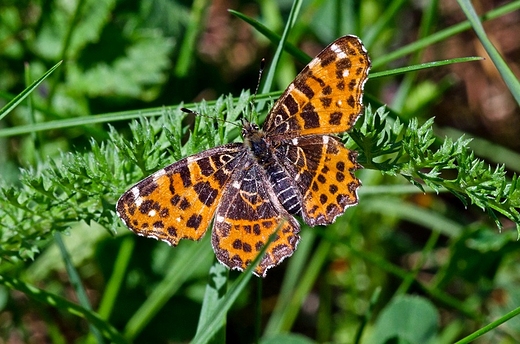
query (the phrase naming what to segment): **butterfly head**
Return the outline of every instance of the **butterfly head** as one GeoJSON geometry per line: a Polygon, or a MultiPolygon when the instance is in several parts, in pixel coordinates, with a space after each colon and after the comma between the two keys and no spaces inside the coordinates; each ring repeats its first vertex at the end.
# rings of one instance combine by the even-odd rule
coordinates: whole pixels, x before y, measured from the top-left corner
{"type": "Polygon", "coordinates": [[[242,133],[241,133],[244,140],[249,140],[254,137],[259,135],[263,137],[263,133],[259,126],[255,123],[250,122],[246,119],[242,119],[242,133]]]}

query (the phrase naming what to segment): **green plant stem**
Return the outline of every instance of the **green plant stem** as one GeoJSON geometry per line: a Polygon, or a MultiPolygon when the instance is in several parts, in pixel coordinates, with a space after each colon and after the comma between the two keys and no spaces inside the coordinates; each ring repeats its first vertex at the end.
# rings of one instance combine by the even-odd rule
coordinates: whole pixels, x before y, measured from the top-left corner
{"type": "MultiPolygon", "coordinates": [[[[72,36],[75,28],[80,16],[81,11],[83,6],[86,2],[85,0],[78,0],[75,10],[68,27],[61,49],[60,54],[60,60],[65,60],[66,58],[67,51],[71,42],[72,36]]],[[[62,75],[63,73],[63,69],[59,69],[54,79],[50,86],[49,93],[47,99],[47,106],[50,110],[52,103],[53,99],[62,75]]]]}
{"type": "Polygon", "coordinates": [[[274,232],[270,235],[268,240],[260,251],[256,257],[230,287],[224,297],[218,299],[215,305],[211,306],[212,311],[201,317],[201,321],[198,325],[198,329],[196,334],[192,341],[192,344],[204,344],[209,342],[221,328],[228,311],[251,279],[253,270],[255,269],[266,252],[278,235],[277,233],[283,225],[283,221],[274,232]]]}
{"type": "Polygon", "coordinates": [[[108,319],[112,311],[116,299],[124,279],[125,273],[132,256],[135,244],[135,239],[131,235],[127,235],[122,242],[114,265],[114,269],[109,280],[99,307],[99,314],[103,319],[108,319]]]}
{"type": "Polygon", "coordinates": [[[199,32],[205,27],[203,24],[206,10],[209,6],[209,0],[195,0],[191,8],[189,24],[186,30],[182,43],[174,72],[175,75],[179,78],[185,78],[189,71],[189,68],[194,61],[193,57],[199,32]]]}
{"type": "Polygon", "coordinates": [[[381,293],[382,288],[379,286],[377,287],[376,287],[371,297],[369,306],[367,311],[364,315],[360,325],[356,333],[354,344],[358,344],[361,342],[361,338],[364,330],[369,321],[371,320],[375,306],[376,305],[381,293]]]}
{"type": "Polygon", "coordinates": [[[455,344],[462,344],[471,343],[479,337],[492,330],[496,328],[500,325],[513,318],[520,314],[520,307],[519,307],[509,312],[503,316],[487,325],[474,332],[468,336],[456,342],[455,344]]]}
{"type": "MultiPolygon", "coordinates": [[[[77,271],[74,266],[70,256],[67,249],[64,244],[60,234],[61,233],[57,232],[53,235],[62,256],[69,278],[78,298],[79,303],[86,309],[90,311],[92,310],[89,300],[84,288],[80,277],[77,271]]],[[[91,332],[96,339],[98,343],[103,343],[103,339],[100,332],[93,324],[89,323],[89,327],[91,332]]]]}
{"type": "Polygon", "coordinates": [[[178,259],[173,263],[171,268],[168,273],[161,282],[157,285],[152,293],[141,306],[133,315],[127,323],[124,331],[124,335],[129,341],[133,341],[137,336],[159,311],[170,298],[191,275],[192,267],[202,263],[210,258],[211,250],[208,249],[208,241],[209,235],[191,250],[190,254],[183,255],[182,259],[178,259]]]}
{"type": "Polygon", "coordinates": [[[32,83],[31,85],[26,88],[19,94],[7,103],[0,111],[0,120],[3,118],[11,111],[20,103],[31,94],[33,90],[37,87],[51,74],[60,66],[63,61],[60,61],[57,63],[45,73],[37,80],[32,83]]]}
{"type": "Polygon", "coordinates": [[[322,240],[316,249],[315,253],[312,258],[308,263],[288,303],[283,313],[280,317],[279,321],[275,323],[276,327],[268,329],[270,334],[276,334],[290,331],[305,299],[311,290],[324,263],[332,247],[332,242],[328,240],[322,240]]]}
{"type": "Polygon", "coordinates": [[[290,308],[290,304],[295,291],[300,284],[301,286],[301,276],[308,267],[306,264],[315,241],[316,236],[314,231],[306,231],[305,235],[302,235],[302,239],[298,246],[298,249],[292,257],[288,264],[288,268],[284,278],[276,305],[263,332],[266,337],[280,333],[290,308]]]}
{"type": "Polygon", "coordinates": [[[395,295],[404,295],[408,290],[412,284],[414,280],[416,280],[418,274],[438,240],[440,236],[441,231],[437,231],[433,230],[423,250],[421,250],[421,253],[417,262],[410,274],[404,279],[395,293],[395,295]]]}
{"type": "MultiPolygon", "coordinates": [[[[135,239],[129,234],[123,239],[114,265],[114,269],[108,282],[102,297],[98,311],[99,316],[103,319],[108,320],[112,311],[114,305],[125,276],[125,273],[131,258],[135,244],[135,239]]],[[[93,335],[90,333],[84,343],[93,343],[95,339],[93,335]]]]}
{"type": "MultiPolygon", "coordinates": [[[[416,280],[418,286],[433,298],[446,305],[457,310],[466,316],[472,319],[478,319],[480,317],[476,311],[457,299],[441,291],[439,291],[416,280]]],[[[348,243],[342,243],[346,246],[355,254],[377,266],[385,271],[390,273],[404,280],[411,273],[384,260],[375,254],[365,251],[358,250],[348,243]]]]}

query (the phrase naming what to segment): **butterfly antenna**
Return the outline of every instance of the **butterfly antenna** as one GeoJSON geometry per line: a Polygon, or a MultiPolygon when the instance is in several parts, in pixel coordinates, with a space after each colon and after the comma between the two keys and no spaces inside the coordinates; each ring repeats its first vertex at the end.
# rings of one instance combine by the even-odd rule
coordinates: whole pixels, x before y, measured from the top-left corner
{"type": "Polygon", "coordinates": [[[218,118],[201,114],[190,109],[186,108],[182,107],[184,108],[180,108],[181,111],[185,113],[208,118],[222,122],[231,124],[235,126],[240,127],[239,125],[233,122],[218,118]]]}
{"type": "Polygon", "coordinates": [[[252,114],[254,110],[254,103],[256,99],[261,82],[264,69],[265,69],[265,64],[266,62],[265,57],[261,59],[260,64],[260,68],[258,73],[258,77],[257,84],[250,103],[251,108],[250,110],[251,114],[252,114]]]}

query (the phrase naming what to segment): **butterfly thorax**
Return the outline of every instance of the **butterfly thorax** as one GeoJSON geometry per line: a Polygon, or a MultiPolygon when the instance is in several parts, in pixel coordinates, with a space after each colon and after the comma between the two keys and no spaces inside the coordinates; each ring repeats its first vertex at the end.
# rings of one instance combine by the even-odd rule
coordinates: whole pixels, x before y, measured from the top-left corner
{"type": "Polygon", "coordinates": [[[301,195],[293,183],[291,177],[288,172],[282,165],[277,157],[277,151],[278,145],[274,145],[268,139],[266,135],[256,124],[243,121],[242,135],[244,140],[244,145],[249,148],[250,153],[257,161],[258,165],[262,167],[269,182],[272,186],[274,193],[284,208],[291,214],[301,215],[301,195]]]}
{"type": "Polygon", "coordinates": [[[264,165],[274,162],[271,152],[264,133],[255,123],[244,121],[243,124],[242,134],[244,141],[244,145],[249,148],[251,152],[260,165],[264,165]]]}

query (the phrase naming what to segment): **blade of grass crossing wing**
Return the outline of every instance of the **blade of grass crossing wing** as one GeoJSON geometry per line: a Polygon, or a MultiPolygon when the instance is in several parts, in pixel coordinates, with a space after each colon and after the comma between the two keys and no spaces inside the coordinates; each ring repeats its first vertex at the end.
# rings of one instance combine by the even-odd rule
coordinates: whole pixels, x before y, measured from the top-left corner
{"type": "Polygon", "coordinates": [[[198,324],[197,332],[191,344],[203,344],[208,343],[221,328],[227,313],[247,284],[253,275],[252,272],[260,262],[268,248],[277,236],[278,231],[281,227],[283,223],[281,223],[275,231],[270,235],[269,239],[257,256],[254,261],[250,264],[230,287],[228,291],[223,297],[218,300],[217,305],[211,307],[214,311],[199,318],[208,320],[198,324]]]}

